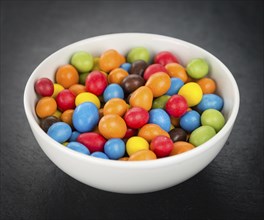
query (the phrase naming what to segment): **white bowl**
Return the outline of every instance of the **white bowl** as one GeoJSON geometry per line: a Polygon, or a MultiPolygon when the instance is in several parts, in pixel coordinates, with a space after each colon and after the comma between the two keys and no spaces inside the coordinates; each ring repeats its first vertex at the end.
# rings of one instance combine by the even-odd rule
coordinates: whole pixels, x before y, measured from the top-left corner
{"type": "Polygon", "coordinates": [[[194,45],[178,39],[160,35],[139,33],[123,33],[119,34],[112,34],[89,38],[70,45],[63,48],[54,53],[44,60],[34,71],[27,82],[24,93],[24,106],[27,118],[33,133],[37,141],[47,156],[62,170],[69,175],[83,183],[96,188],[108,191],[122,193],[145,193],[164,189],[180,183],[188,179],[196,174],[208,165],[216,156],[222,148],[227,140],[233,127],[239,108],[239,91],[235,80],[231,73],[225,65],[214,56],[208,52],[194,45]],[[38,119],[35,113],[35,106],[37,99],[34,89],[34,82],[41,77],[47,77],[54,80],[54,74],[58,66],[69,63],[69,59],[73,53],[80,50],[84,50],[98,57],[104,51],[108,49],[115,49],[125,55],[129,49],[138,46],[143,46],[149,49],[152,55],[158,52],[166,50],[170,51],[178,57],[180,62],[184,65],[193,58],[203,58],[208,61],[210,68],[210,76],[217,81],[217,93],[221,95],[224,100],[224,104],[223,113],[226,119],[226,124],[214,137],[202,145],[190,151],[178,155],[151,161],[128,162],[99,159],[76,152],[61,145],[48,136],[40,127],[38,123],[38,119]]]}

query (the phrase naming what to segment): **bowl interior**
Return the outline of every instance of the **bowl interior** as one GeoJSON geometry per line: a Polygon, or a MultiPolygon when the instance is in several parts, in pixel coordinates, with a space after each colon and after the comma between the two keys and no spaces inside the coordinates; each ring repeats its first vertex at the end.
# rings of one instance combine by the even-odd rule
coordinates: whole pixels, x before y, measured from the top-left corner
{"type": "MultiPolygon", "coordinates": [[[[141,46],[148,48],[152,56],[156,53],[161,51],[168,50],[177,56],[181,64],[185,66],[192,58],[203,58],[208,61],[210,68],[209,76],[216,80],[217,84],[217,92],[224,100],[224,104],[223,113],[226,119],[226,124],[218,134],[211,139],[221,139],[232,127],[236,118],[239,106],[239,94],[237,85],[232,75],[225,65],[214,56],[203,49],[187,42],[173,38],[159,35],[135,33],[126,33],[124,34],[113,34],[90,38],[70,45],[59,50],[48,57],[37,67],[30,77],[25,88],[24,99],[24,103],[26,114],[32,129],[37,129],[41,134],[46,135],[40,128],[38,124],[38,119],[35,113],[35,105],[37,100],[37,96],[34,91],[34,84],[36,80],[42,77],[48,77],[54,81],[55,72],[60,65],[68,64],[72,54],[77,51],[86,51],[90,53],[94,56],[99,56],[104,51],[108,49],[117,49],[121,54],[126,55],[131,48],[141,46]]],[[[210,145],[210,140],[204,145],[210,145]]],[[[187,154],[191,154],[191,151],[184,153],[187,154]]],[[[201,149],[203,146],[199,146],[201,149]]]]}

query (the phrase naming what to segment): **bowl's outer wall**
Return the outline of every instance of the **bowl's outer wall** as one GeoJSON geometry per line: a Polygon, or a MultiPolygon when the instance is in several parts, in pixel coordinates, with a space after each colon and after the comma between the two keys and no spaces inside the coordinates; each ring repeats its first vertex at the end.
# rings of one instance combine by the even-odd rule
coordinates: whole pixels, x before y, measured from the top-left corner
{"type": "Polygon", "coordinates": [[[71,157],[67,154],[63,153],[57,148],[51,146],[47,146],[45,142],[46,137],[35,134],[35,136],[42,149],[51,160],[63,171],[79,181],[96,188],[108,191],[122,193],[142,193],[151,192],[167,188],[182,182],[196,174],[209,164],[215,157],[222,148],[225,143],[228,136],[215,146],[209,149],[206,153],[202,153],[196,156],[178,163],[170,164],[158,167],[153,166],[153,168],[136,167],[129,169],[126,167],[120,167],[120,168],[94,163],[88,160],[81,160],[75,157],[71,157]]]}
{"type": "Polygon", "coordinates": [[[168,37],[158,35],[146,34],[113,34],[92,38],[75,43],[56,52],[43,61],[36,69],[31,76],[26,87],[24,97],[24,103],[27,116],[33,133],[42,149],[55,164],[66,173],[78,180],[91,186],[108,191],[126,193],[139,193],[155,191],[169,187],[180,183],[196,174],[212,161],[224,145],[231,131],[237,114],[239,103],[239,95],[237,86],[231,74],[225,66],[216,58],[204,50],[186,42],[168,37]],[[35,105],[37,97],[34,91],[34,83],[38,78],[47,77],[54,80],[55,72],[59,66],[69,63],[70,58],[73,53],[81,50],[86,51],[96,56],[108,49],[115,49],[125,55],[132,47],[143,46],[149,49],[152,55],[158,52],[166,50],[170,51],[178,57],[181,64],[186,65],[191,59],[200,57],[206,59],[210,65],[210,76],[216,80],[218,89],[217,91],[223,98],[225,102],[223,112],[226,118],[229,122],[229,126],[219,132],[221,136],[216,142],[214,139],[210,140],[212,146],[203,149],[185,153],[187,157],[183,160],[174,160],[168,159],[169,163],[165,163],[166,159],[160,159],[160,166],[147,167],[133,166],[133,164],[122,166],[108,166],[107,161],[102,163],[93,162],[100,159],[89,159],[71,152],[67,149],[63,149],[59,144],[49,138],[40,128],[36,122],[38,120],[35,111],[35,105]]]}

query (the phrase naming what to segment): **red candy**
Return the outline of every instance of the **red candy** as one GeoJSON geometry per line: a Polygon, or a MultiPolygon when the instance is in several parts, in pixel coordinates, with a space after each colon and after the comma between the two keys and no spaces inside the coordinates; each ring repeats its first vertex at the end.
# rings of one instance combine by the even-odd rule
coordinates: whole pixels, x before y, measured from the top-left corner
{"type": "Polygon", "coordinates": [[[50,79],[46,78],[42,78],[38,79],[35,83],[34,87],[37,94],[44,97],[47,96],[52,96],[53,92],[54,92],[54,88],[53,83],[50,79]]]}
{"type": "Polygon", "coordinates": [[[161,136],[157,136],[151,141],[150,148],[156,155],[159,158],[168,156],[171,152],[173,148],[173,144],[172,140],[168,137],[160,135],[161,136]]]}
{"type": "Polygon", "coordinates": [[[86,88],[87,91],[92,93],[98,96],[103,94],[104,91],[107,86],[108,82],[107,83],[107,78],[104,74],[99,71],[95,70],[96,71],[93,71],[87,76],[85,84],[86,88]]]}
{"type": "Polygon", "coordinates": [[[91,153],[98,151],[99,151],[103,152],[104,146],[105,142],[106,144],[106,139],[101,135],[97,133],[93,132],[85,132],[87,133],[83,133],[78,136],[77,141],[81,143],[87,147],[91,153]]]}
{"type": "Polygon", "coordinates": [[[134,107],[127,111],[127,112],[124,117],[124,119],[128,127],[137,129],[140,128],[148,122],[149,118],[149,113],[145,109],[138,107],[134,107]]]}
{"type": "Polygon", "coordinates": [[[148,80],[150,76],[158,72],[161,72],[168,73],[167,69],[163,66],[160,64],[152,64],[148,66],[145,71],[143,76],[145,80],[148,80]]]}
{"type": "Polygon", "coordinates": [[[174,117],[179,117],[183,116],[186,112],[188,108],[188,105],[186,99],[182,96],[178,95],[174,95],[170,97],[165,106],[165,108],[168,114],[174,117]]]}
{"type": "Polygon", "coordinates": [[[137,132],[137,130],[132,128],[129,128],[128,126],[126,133],[124,137],[124,139],[127,139],[133,136],[136,136],[137,132]]]}
{"type": "Polygon", "coordinates": [[[162,65],[163,66],[164,66],[169,63],[179,63],[177,59],[171,52],[167,51],[163,51],[161,52],[160,52],[157,54],[156,55],[154,58],[154,63],[157,63],[162,65]]]}
{"type": "Polygon", "coordinates": [[[73,92],[72,93],[69,89],[65,89],[58,93],[58,94],[56,98],[57,105],[60,111],[64,111],[70,109],[74,109],[75,107],[75,96],[73,92]]]}

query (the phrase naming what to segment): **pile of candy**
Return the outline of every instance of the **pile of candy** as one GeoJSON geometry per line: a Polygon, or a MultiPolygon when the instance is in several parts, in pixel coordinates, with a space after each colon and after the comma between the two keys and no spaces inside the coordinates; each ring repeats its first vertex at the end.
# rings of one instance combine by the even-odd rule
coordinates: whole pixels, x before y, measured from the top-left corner
{"type": "Polygon", "coordinates": [[[169,51],[161,51],[151,58],[149,51],[143,47],[137,47],[131,49],[125,56],[113,49],[108,50],[103,52],[100,57],[93,57],[89,52],[79,51],[72,55],[68,64],[60,66],[56,71],[54,79],[40,78],[35,83],[35,90],[39,97],[36,106],[36,113],[40,120],[40,126],[53,139],[71,149],[91,156],[108,159],[133,161],[144,160],[150,160],[179,154],[192,149],[204,143],[213,137],[225,125],[225,119],[221,112],[224,103],[222,97],[216,94],[216,82],[208,76],[209,66],[205,59],[199,58],[191,60],[185,67],[178,62],[178,58],[169,51]]]}

